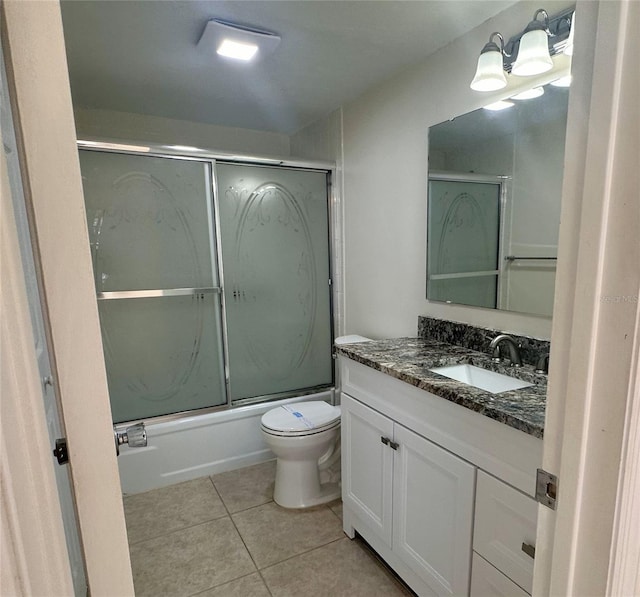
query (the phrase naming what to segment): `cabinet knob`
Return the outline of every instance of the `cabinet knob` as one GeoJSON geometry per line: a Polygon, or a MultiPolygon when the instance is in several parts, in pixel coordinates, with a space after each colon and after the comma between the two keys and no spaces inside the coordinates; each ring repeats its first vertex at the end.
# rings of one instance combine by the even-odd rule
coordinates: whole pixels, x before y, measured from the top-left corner
{"type": "Polygon", "coordinates": [[[390,443],[390,439],[386,437],[382,436],[384,437],[381,437],[381,442],[386,445],[388,446],[390,443]]]}
{"type": "Polygon", "coordinates": [[[535,558],[535,546],[528,544],[523,542],[521,547],[522,551],[533,559],[535,558]]]}

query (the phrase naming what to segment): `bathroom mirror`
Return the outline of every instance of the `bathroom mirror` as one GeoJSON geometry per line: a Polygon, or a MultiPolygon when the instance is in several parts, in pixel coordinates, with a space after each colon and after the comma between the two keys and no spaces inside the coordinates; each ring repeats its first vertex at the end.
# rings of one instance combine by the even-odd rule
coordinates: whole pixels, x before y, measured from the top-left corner
{"type": "Polygon", "coordinates": [[[568,88],[545,85],[543,95],[527,100],[510,99],[511,107],[496,112],[483,108],[431,127],[429,133],[427,251],[427,300],[513,311],[551,317],[553,305],[568,99],[568,88]]]}

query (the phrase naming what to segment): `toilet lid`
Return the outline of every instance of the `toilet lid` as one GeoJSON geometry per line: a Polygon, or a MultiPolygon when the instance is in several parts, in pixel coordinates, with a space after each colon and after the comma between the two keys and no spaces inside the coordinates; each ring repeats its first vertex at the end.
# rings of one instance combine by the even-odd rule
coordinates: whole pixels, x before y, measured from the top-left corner
{"type": "Polygon", "coordinates": [[[318,432],[324,428],[336,425],[340,419],[341,412],[339,408],[334,407],[323,401],[313,401],[311,402],[297,403],[284,405],[273,409],[264,414],[261,420],[263,427],[277,432],[298,433],[318,432]]]}

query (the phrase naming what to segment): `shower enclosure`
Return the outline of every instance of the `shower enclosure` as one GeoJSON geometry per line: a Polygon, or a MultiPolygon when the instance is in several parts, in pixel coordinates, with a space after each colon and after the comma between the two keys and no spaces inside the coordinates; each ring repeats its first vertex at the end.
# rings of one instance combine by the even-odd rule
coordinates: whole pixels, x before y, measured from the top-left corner
{"type": "Polygon", "coordinates": [[[160,148],[115,148],[108,144],[78,142],[113,420],[114,424],[197,413],[320,391],[333,386],[328,190],[328,170],[271,166],[216,159],[203,152],[177,156],[160,148]]]}

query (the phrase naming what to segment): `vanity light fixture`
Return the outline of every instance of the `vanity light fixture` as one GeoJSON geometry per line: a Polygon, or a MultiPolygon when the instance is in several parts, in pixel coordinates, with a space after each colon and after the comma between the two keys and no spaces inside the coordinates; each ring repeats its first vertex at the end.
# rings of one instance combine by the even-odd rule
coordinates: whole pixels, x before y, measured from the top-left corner
{"type": "Polygon", "coordinates": [[[568,39],[563,51],[567,56],[573,56],[574,48],[574,43],[575,21],[575,12],[573,12],[570,18],[570,31],[568,39]]]}
{"type": "Polygon", "coordinates": [[[484,47],[479,57],[475,76],[470,85],[471,89],[478,91],[494,91],[504,88],[507,84],[503,63],[504,45],[504,38],[499,32],[495,32],[490,35],[489,41],[484,47]],[[500,43],[500,47],[493,41],[493,37],[497,37],[500,43]]]}
{"type": "Polygon", "coordinates": [[[211,54],[216,54],[224,57],[246,62],[252,61],[258,57],[262,58],[274,51],[280,42],[280,37],[274,33],[248,26],[233,23],[219,19],[210,19],[207,23],[198,43],[198,48],[203,48],[211,54]]]}
{"type": "Polygon", "coordinates": [[[536,11],[533,19],[526,27],[520,40],[518,51],[517,58],[512,67],[512,74],[519,76],[532,76],[544,73],[553,67],[553,63],[549,50],[548,38],[549,36],[549,18],[547,13],[543,8],[536,11]],[[543,15],[544,21],[537,20],[538,15],[543,15]]]}
{"type": "Polygon", "coordinates": [[[478,60],[476,72],[470,86],[473,90],[485,92],[498,90],[506,87],[509,74],[518,77],[536,76],[553,68],[552,56],[563,52],[572,55],[575,15],[573,7],[550,18],[545,9],[537,9],[533,18],[522,32],[512,37],[506,42],[499,32],[492,33],[487,44],[483,48],[478,60]]]}

